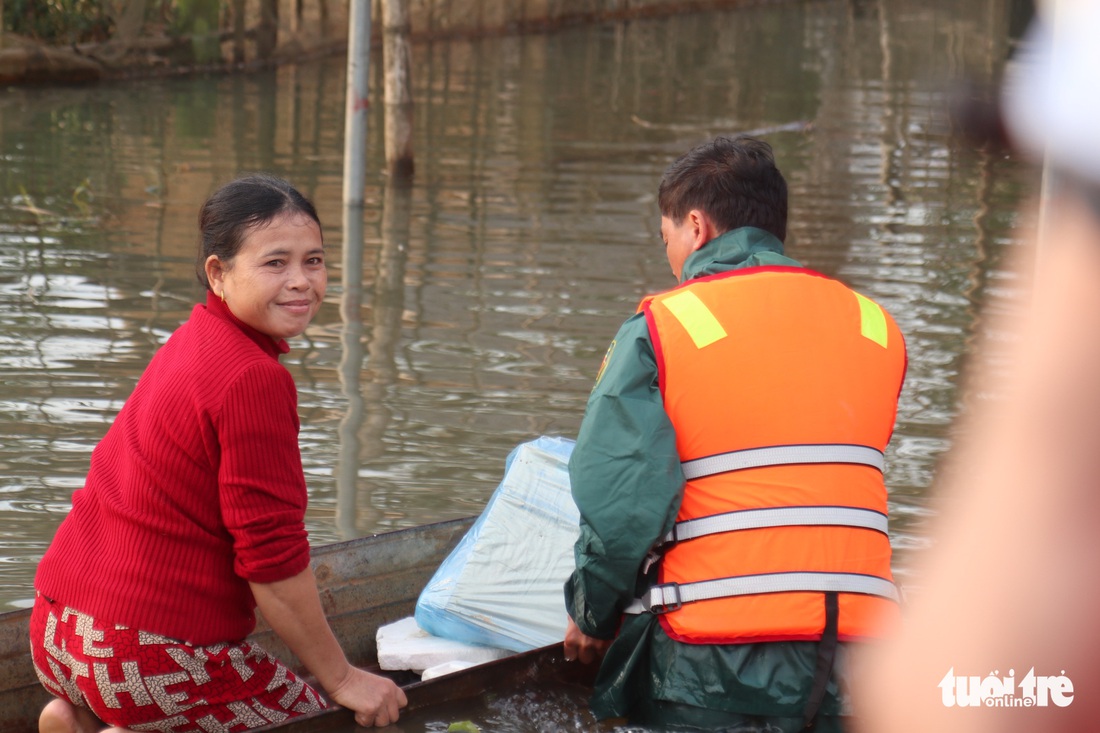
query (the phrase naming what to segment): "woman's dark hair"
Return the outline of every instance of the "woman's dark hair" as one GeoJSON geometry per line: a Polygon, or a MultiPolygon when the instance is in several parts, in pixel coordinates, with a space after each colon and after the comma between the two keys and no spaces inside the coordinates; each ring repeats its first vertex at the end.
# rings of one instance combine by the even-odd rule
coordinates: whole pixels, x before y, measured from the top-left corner
{"type": "Polygon", "coordinates": [[[265,225],[282,214],[302,214],[309,217],[321,227],[314,205],[284,179],[268,174],[254,174],[239,178],[221,187],[206,200],[199,213],[200,246],[196,266],[196,274],[201,285],[210,290],[204,264],[212,254],[228,265],[238,253],[245,237],[250,229],[265,225]]]}
{"type": "Polygon", "coordinates": [[[751,226],[770,232],[781,241],[785,240],[788,210],[786,181],[775,165],[771,146],[766,142],[747,136],[720,137],[696,147],[681,156],[668,167],[659,185],[658,204],[662,215],[679,224],[692,209],[698,209],[710,217],[721,233],[745,226],[751,226]]]}

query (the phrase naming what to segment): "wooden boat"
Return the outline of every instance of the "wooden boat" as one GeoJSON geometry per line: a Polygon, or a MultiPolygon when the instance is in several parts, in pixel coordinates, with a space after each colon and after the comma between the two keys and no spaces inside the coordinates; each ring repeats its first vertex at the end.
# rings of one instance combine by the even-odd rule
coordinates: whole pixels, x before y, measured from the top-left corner
{"type": "MultiPolygon", "coordinates": [[[[444,559],[472,525],[474,517],[426,525],[314,548],[311,561],[327,617],[351,663],[377,672],[376,629],[412,614],[419,594],[444,559]]],[[[422,683],[409,673],[387,673],[405,687],[412,709],[479,695],[488,685],[575,673],[577,665],[564,665],[558,644],[422,683]]],[[[38,682],[31,662],[28,638],[29,609],[0,614],[0,731],[7,733],[36,733],[38,713],[50,697],[38,682]]],[[[351,729],[352,721],[350,711],[335,709],[315,716],[265,728],[288,733],[302,733],[351,729]]],[[[297,670],[301,668],[295,657],[261,619],[250,638],[297,670]]]]}

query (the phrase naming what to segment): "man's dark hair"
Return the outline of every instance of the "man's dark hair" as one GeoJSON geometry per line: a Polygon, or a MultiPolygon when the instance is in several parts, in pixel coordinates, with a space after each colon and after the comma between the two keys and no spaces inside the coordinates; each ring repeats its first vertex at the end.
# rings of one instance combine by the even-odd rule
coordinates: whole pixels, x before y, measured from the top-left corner
{"type": "Polygon", "coordinates": [[[788,209],[786,181],[775,165],[772,149],[768,143],[748,136],[720,137],[695,147],[677,159],[668,167],[659,185],[658,204],[662,215],[679,224],[691,210],[697,209],[705,213],[722,233],[745,226],[751,226],[770,232],[781,241],[785,240],[788,209]]]}

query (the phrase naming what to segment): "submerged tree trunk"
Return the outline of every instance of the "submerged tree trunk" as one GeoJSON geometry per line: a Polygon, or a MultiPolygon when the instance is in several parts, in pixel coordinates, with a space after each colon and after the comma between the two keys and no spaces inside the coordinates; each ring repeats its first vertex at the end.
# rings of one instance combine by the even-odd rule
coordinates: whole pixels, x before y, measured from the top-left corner
{"type": "Polygon", "coordinates": [[[414,167],[412,144],[413,120],[413,104],[411,92],[410,25],[407,0],[383,0],[383,39],[385,128],[384,132],[385,152],[387,167],[392,175],[406,178],[411,177],[414,167]]]}
{"type": "Polygon", "coordinates": [[[246,55],[245,47],[246,25],[245,13],[246,7],[246,0],[232,0],[233,24],[233,61],[236,63],[241,63],[245,61],[246,55]]]}
{"type": "Polygon", "coordinates": [[[278,35],[278,0],[260,0],[260,21],[257,30],[257,57],[262,60],[268,60],[273,56],[277,45],[278,35]]]}

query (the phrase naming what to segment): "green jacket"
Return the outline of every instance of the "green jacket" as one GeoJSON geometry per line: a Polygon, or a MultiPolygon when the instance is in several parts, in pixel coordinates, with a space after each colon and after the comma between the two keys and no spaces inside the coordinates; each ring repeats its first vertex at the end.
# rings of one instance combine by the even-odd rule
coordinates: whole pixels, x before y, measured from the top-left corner
{"type": "MultiPolygon", "coordinates": [[[[602,664],[591,703],[594,714],[600,718],[627,716],[647,699],[749,715],[799,717],[811,683],[817,651],[817,642],[783,642],[695,646],[671,640],[651,613],[623,617],[622,610],[641,592],[640,566],[653,543],[672,528],[685,484],[676,447],[675,431],[663,408],[654,351],[643,314],[636,314],[625,321],[608,350],[603,367],[590,396],[569,467],[572,492],[581,515],[580,534],[575,546],[576,569],[565,585],[566,608],[582,632],[598,638],[615,638],[602,664]]],[[[683,280],[741,268],[767,265],[802,266],[783,255],[781,241],[756,228],[743,228],[718,236],[688,258],[683,267],[683,280]]],[[[834,675],[820,713],[833,716],[840,713],[834,675]]]]}

